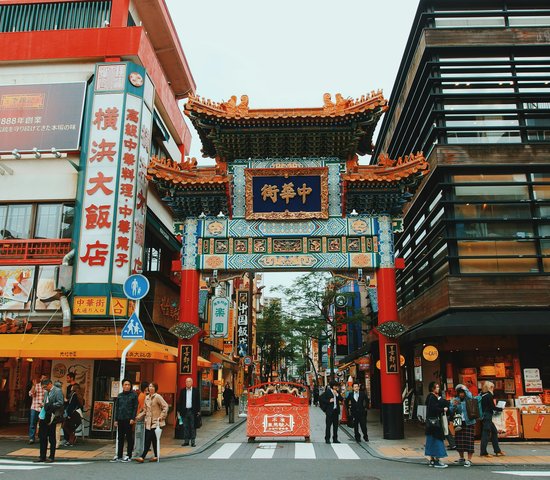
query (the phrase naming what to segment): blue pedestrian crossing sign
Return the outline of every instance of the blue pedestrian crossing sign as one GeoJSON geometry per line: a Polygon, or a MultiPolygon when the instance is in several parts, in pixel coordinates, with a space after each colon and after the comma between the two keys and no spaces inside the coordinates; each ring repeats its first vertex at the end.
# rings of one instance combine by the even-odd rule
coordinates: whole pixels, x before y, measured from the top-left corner
{"type": "Polygon", "coordinates": [[[139,300],[145,297],[149,290],[150,285],[148,279],[144,276],[140,274],[134,274],[127,278],[123,286],[124,293],[128,299],[133,300],[139,300]]]}
{"type": "Polygon", "coordinates": [[[124,339],[145,339],[145,331],[143,326],[138,316],[134,313],[133,313],[123,328],[121,332],[121,337],[124,339]]]}

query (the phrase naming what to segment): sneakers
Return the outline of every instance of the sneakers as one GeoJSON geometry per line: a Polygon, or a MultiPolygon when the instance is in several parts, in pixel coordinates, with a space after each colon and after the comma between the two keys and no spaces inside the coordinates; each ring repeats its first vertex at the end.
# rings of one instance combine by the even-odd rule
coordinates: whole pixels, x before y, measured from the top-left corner
{"type": "Polygon", "coordinates": [[[121,462],[127,463],[132,461],[131,457],[127,456],[124,456],[121,460],[121,462]]]}
{"type": "Polygon", "coordinates": [[[428,464],[429,467],[434,467],[435,463],[435,461],[434,460],[430,460],[428,464]]]}
{"type": "Polygon", "coordinates": [[[448,466],[448,465],[441,462],[442,461],[436,461],[438,462],[434,462],[434,467],[437,468],[447,468],[448,466]]]}
{"type": "Polygon", "coordinates": [[[123,460],[117,457],[112,459],[111,458],[110,463],[115,463],[120,462],[123,460]]]}
{"type": "Polygon", "coordinates": [[[29,439],[28,444],[30,445],[35,443],[35,440],[33,439],[29,439]]]}
{"type": "Polygon", "coordinates": [[[464,464],[466,460],[463,458],[460,458],[454,462],[457,463],[460,465],[464,465],[464,464]]]}
{"type": "Polygon", "coordinates": [[[469,460],[465,460],[463,464],[463,466],[467,468],[471,467],[472,464],[471,463],[469,460]]]}

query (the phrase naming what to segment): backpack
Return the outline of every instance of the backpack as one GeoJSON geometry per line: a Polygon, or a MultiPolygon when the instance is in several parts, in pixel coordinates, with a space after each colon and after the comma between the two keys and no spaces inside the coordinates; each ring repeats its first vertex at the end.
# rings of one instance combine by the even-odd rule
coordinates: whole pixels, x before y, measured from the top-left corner
{"type": "Polygon", "coordinates": [[[471,398],[466,398],[465,400],[466,408],[466,412],[469,419],[473,420],[480,419],[482,415],[481,412],[481,401],[480,397],[475,397],[471,398]]]}

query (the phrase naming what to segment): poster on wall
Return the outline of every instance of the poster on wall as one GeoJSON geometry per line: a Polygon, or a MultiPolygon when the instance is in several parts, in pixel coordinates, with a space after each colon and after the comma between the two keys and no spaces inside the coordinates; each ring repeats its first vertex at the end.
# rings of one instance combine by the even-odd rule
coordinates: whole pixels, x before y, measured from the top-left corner
{"type": "Polygon", "coordinates": [[[94,360],[78,359],[73,359],[69,360],[54,360],[52,363],[51,377],[54,382],[58,381],[62,383],[62,391],[65,396],[68,383],[67,380],[67,374],[71,373],[75,373],[75,380],[81,387],[84,400],[84,405],[83,412],[85,421],[83,423],[83,432],[84,436],[89,435],[90,416],[92,401],[93,367],[94,360]]]}
{"type": "Polygon", "coordinates": [[[521,422],[520,417],[520,410],[517,408],[504,408],[501,414],[493,416],[493,422],[496,426],[499,438],[516,438],[520,436],[520,426],[521,422]]]}
{"type": "Polygon", "coordinates": [[[35,266],[2,266],[0,269],[0,310],[26,310],[30,308],[30,300],[34,284],[35,266]]]}
{"type": "Polygon", "coordinates": [[[40,266],[39,271],[36,291],[35,310],[56,310],[60,309],[60,301],[57,294],[56,285],[57,267],[52,265],[48,266],[40,266]]]}
{"type": "Polygon", "coordinates": [[[112,431],[113,425],[114,401],[95,401],[94,404],[93,413],[92,430],[97,431],[112,431]]]}
{"type": "Polygon", "coordinates": [[[459,382],[467,387],[473,395],[478,395],[477,376],[477,370],[474,368],[465,368],[460,370],[458,378],[459,378],[459,382]]]}

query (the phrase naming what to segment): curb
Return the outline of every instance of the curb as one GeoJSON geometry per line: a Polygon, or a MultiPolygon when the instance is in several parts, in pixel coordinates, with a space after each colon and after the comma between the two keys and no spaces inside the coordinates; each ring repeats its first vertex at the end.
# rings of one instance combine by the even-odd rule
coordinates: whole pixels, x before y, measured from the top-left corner
{"type": "MultiPolygon", "coordinates": [[[[161,460],[168,460],[193,456],[203,452],[209,448],[220,439],[232,432],[247,420],[244,418],[240,418],[232,424],[214,436],[203,445],[189,453],[170,455],[162,457],[161,460]]],[[[109,462],[112,457],[106,458],[88,458],[82,459],[73,457],[56,459],[56,463],[73,462],[77,461],[82,462],[109,462]]],[[[0,459],[7,460],[28,460],[29,456],[0,455],[0,459]]]]}

